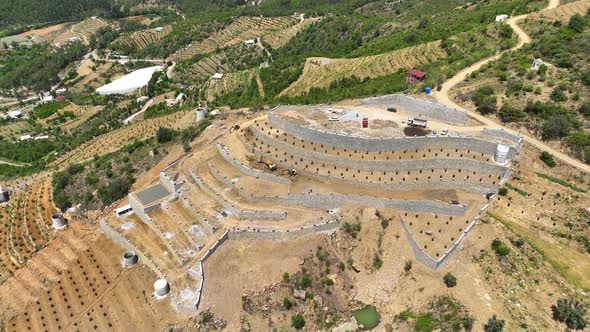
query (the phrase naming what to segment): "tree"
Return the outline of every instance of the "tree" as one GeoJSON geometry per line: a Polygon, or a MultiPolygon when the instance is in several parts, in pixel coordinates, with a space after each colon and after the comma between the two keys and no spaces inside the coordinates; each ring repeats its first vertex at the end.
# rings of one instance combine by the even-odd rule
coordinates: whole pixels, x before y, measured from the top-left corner
{"type": "Polygon", "coordinates": [[[560,115],[556,114],[548,118],[544,123],[542,127],[542,135],[545,140],[549,139],[553,139],[562,138],[568,135],[571,128],[571,126],[568,120],[564,115],[560,115]]]}
{"type": "Polygon", "coordinates": [[[449,288],[455,287],[457,283],[456,278],[454,275],[449,272],[450,273],[445,274],[445,275],[443,278],[443,280],[446,286],[449,288]]]}
{"type": "Polygon", "coordinates": [[[507,256],[510,252],[510,248],[505,245],[504,244],[503,242],[498,239],[496,239],[492,241],[491,247],[498,256],[507,256]]]}
{"type": "Polygon", "coordinates": [[[553,319],[566,324],[568,328],[576,330],[580,330],[584,329],[587,325],[586,317],[586,309],[584,305],[576,299],[568,298],[563,298],[558,300],[556,304],[551,307],[553,315],[553,319]]]}
{"type": "Polygon", "coordinates": [[[506,187],[501,187],[503,188],[500,188],[498,193],[500,194],[498,195],[505,196],[508,194],[508,189],[506,187]]]}
{"type": "Polygon", "coordinates": [[[497,110],[497,97],[494,95],[490,96],[486,96],[477,106],[477,111],[484,115],[487,114],[491,114],[496,112],[497,110]]]}
{"type": "Polygon", "coordinates": [[[580,14],[576,14],[571,17],[569,22],[568,24],[568,28],[575,32],[579,33],[583,31],[586,25],[586,23],[583,17],[580,14]]]}
{"type": "Polygon", "coordinates": [[[160,127],[157,132],[156,134],[156,138],[158,143],[164,143],[172,141],[175,133],[173,129],[160,127]]]}
{"type": "Polygon", "coordinates": [[[546,151],[543,151],[540,156],[540,160],[542,161],[548,166],[552,168],[556,166],[556,163],[554,159],[553,160],[553,155],[546,151]]]}
{"type": "Polygon", "coordinates": [[[300,314],[296,314],[291,317],[292,324],[290,325],[296,329],[302,329],[305,325],[305,321],[304,317],[300,314]]]}
{"type": "MultiPolygon", "coordinates": [[[[590,119],[590,99],[582,104],[578,110],[582,115],[588,119],[590,119]]],[[[588,85],[590,85],[589,83],[588,85]]]]}
{"type": "Polygon", "coordinates": [[[497,319],[496,315],[493,315],[484,326],[484,331],[487,332],[502,332],[504,328],[505,322],[504,320],[497,319]]]}
{"type": "Polygon", "coordinates": [[[560,87],[556,87],[551,93],[550,96],[551,100],[555,101],[556,102],[562,102],[567,101],[568,98],[567,97],[563,91],[564,90],[560,87]]]}

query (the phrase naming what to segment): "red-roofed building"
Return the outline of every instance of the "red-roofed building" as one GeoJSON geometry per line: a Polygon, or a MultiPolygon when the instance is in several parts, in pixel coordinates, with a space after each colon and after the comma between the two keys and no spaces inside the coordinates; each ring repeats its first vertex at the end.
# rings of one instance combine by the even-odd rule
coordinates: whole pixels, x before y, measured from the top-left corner
{"type": "Polygon", "coordinates": [[[419,71],[414,69],[412,69],[407,71],[406,79],[406,83],[415,83],[424,79],[426,75],[426,72],[419,71]]]}

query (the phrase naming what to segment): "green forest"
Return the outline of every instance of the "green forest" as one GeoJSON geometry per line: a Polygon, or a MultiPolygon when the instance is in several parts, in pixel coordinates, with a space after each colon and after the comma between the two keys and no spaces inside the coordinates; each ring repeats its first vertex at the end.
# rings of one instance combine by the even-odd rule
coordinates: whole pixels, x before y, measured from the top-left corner
{"type": "Polygon", "coordinates": [[[53,0],[49,1],[45,0],[20,0],[16,1],[0,1],[0,28],[15,25],[23,25],[59,22],[81,19],[94,15],[110,15],[112,12],[111,0],[53,0]]]}

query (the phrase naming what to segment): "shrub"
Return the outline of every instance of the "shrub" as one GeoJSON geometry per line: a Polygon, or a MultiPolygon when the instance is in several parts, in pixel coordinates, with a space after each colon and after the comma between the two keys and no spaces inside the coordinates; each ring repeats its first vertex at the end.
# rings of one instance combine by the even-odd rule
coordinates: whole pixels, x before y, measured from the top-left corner
{"type": "Polygon", "coordinates": [[[383,262],[379,255],[375,254],[373,260],[373,267],[377,270],[379,270],[382,266],[383,262]]]}
{"type": "Polygon", "coordinates": [[[404,266],[404,270],[405,272],[409,272],[412,268],[413,264],[413,261],[411,260],[406,260],[404,266]]]}
{"type": "Polygon", "coordinates": [[[522,110],[507,103],[505,103],[502,107],[498,113],[498,115],[503,122],[517,122],[525,119],[526,117],[526,113],[522,111],[522,110]]]}
{"type": "Polygon", "coordinates": [[[347,222],[345,222],[342,227],[343,227],[344,232],[348,234],[352,237],[356,239],[357,236],[361,229],[361,227],[360,223],[357,223],[351,224],[347,222]]]}
{"type": "Polygon", "coordinates": [[[283,306],[288,310],[292,308],[293,304],[293,303],[289,298],[285,297],[283,301],[283,306]]]}
{"type": "Polygon", "coordinates": [[[542,161],[548,166],[553,168],[554,167],[557,165],[554,159],[553,160],[553,155],[546,151],[543,151],[540,156],[540,160],[542,161]]]}
{"type": "Polygon", "coordinates": [[[567,100],[568,98],[560,87],[556,87],[551,93],[550,96],[551,100],[555,101],[556,102],[563,102],[567,100]]]}
{"type": "Polygon", "coordinates": [[[305,289],[310,287],[312,285],[312,281],[310,276],[306,275],[303,275],[300,281],[300,284],[301,288],[305,289]]]}
{"type": "Polygon", "coordinates": [[[288,272],[284,272],[282,276],[282,278],[284,282],[288,282],[290,280],[290,276],[288,272]]]}
{"type": "Polygon", "coordinates": [[[157,132],[156,134],[156,138],[158,143],[165,143],[169,142],[173,140],[175,135],[175,131],[173,129],[160,127],[157,132]]]}
{"type": "Polygon", "coordinates": [[[542,127],[542,135],[543,139],[555,139],[564,137],[568,135],[571,128],[571,126],[568,120],[565,116],[561,115],[554,115],[546,119],[542,127]]]}
{"type": "Polygon", "coordinates": [[[484,331],[487,332],[502,332],[504,328],[505,322],[504,320],[497,319],[496,315],[493,315],[484,326],[484,331]]]}
{"type": "Polygon", "coordinates": [[[456,278],[453,274],[449,273],[447,273],[443,278],[443,280],[446,286],[449,288],[455,287],[457,282],[456,283],[456,278]]]}
{"type": "Polygon", "coordinates": [[[505,245],[504,244],[503,242],[498,239],[496,239],[492,241],[491,247],[498,256],[507,256],[510,252],[510,248],[505,245]]]}
{"type": "Polygon", "coordinates": [[[587,323],[585,316],[586,316],[586,309],[584,305],[576,299],[567,298],[563,298],[558,300],[556,304],[552,306],[553,319],[566,324],[569,329],[580,330],[584,329],[586,327],[587,323]]]}
{"type": "Polygon", "coordinates": [[[499,195],[504,196],[506,196],[508,193],[508,189],[505,187],[503,187],[499,189],[499,195]]]}
{"type": "Polygon", "coordinates": [[[304,317],[300,314],[296,314],[291,317],[291,326],[295,328],[296,329],[302,329],[305,325],[305,321],[304,317]]]}

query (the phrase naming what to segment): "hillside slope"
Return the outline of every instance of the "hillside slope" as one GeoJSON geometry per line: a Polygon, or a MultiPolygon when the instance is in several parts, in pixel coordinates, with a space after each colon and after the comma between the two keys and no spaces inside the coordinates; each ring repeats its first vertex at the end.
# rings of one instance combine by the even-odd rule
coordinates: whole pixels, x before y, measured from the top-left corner
{"type": "Polygon", "coordinates": [[[49,22],[64,21],[79,19],[94,15],[103,15],[111,11],[111,4],[114,0],[54,0],[50,1],[42,0],[21,0],[17,1],[0,1],[0,28],[17,24],[36,24],[49,22]]]}

